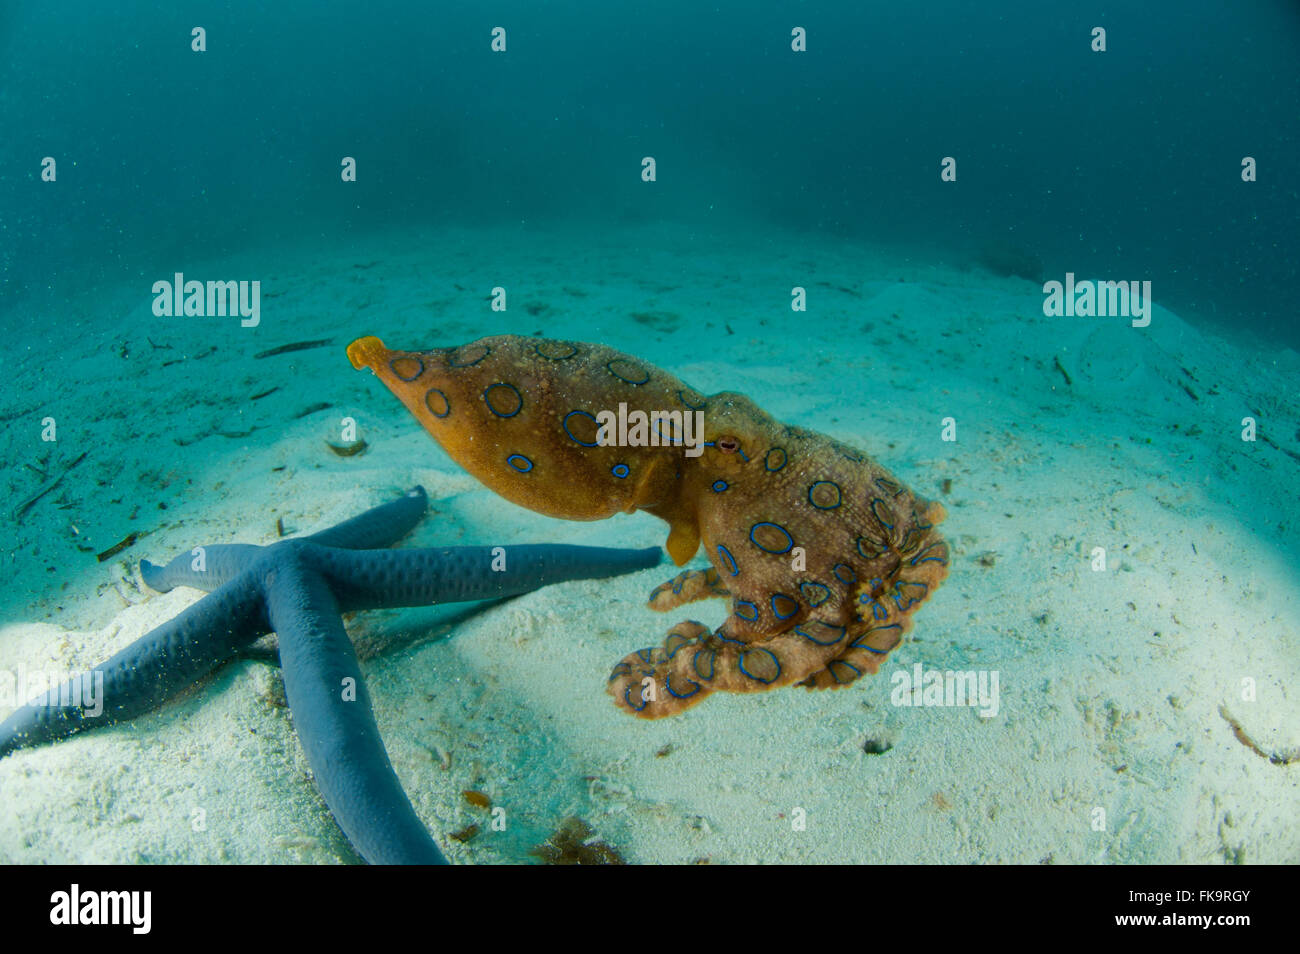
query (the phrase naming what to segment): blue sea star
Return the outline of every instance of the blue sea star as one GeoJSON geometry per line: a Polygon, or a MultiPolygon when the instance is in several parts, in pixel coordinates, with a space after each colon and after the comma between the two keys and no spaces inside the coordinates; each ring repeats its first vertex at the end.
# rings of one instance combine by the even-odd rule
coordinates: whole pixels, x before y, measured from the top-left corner
{"type": "Polygon", "coordinates": [[[364,678],[339,614],[351,611],[508,597],[566,580],[609,577],[660,563],[658,547],[635,550],[555,545],[519,545],[503,550],[487,546],[383,550],[411,530],[425,512],[428,497],[417,486],[402,497],[314,535],[267,545],[218,545],[196,548],[161,567],[141,560],[141,576],[150,587],[163,592],[184,584],[210,594],[130,645],[93,671],[103,677],[98,714],[87,709],[76,679],[18,709],[0,724],[0,759],[17,750],[136,717],[205,676],[267,632],[277,633],[284,685],[295,728],[322,795],[343,832],[366,861],[385,864],[438,864],[446,860],[414,811],[393,770],[376,725],[364,678]]]}

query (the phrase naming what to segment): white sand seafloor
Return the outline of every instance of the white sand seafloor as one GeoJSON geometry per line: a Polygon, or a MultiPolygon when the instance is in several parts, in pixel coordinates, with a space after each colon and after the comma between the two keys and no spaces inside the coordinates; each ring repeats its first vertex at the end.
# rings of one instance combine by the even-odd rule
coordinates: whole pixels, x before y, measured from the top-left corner
{"type": "MultiPolygon", "coordinates": [[[[852,442],[947,509],[952,570],[880,674],[839,691],[714,695],[681,716],[649,723],[622,714],[603,691],[609,668],[683,618],[722,622],[721,600],[657,615],[644,606],[648,591],[677,571],[669,564],[613,580],[558,585],[459,618],[455,607],[357,614],[348,628],[371,652],[363,663],[390,758],[418,813],[456,863],[534,862],[530,850],[573,815],[631,862],[1300,863],[1300,765],[1280,763],[1300,752],[1300,493],[1300,358],[1294,352],[1227,340],[1159,307],[1145,330],[1121,318],[1044,318],[1039,285],[845,242],[792,234],[747,240],[667,228],[600,234],[523,229],[395,234],[358,240],[353,248],[269,249],[224,262],[177,262],[90,292],[7,357],[4,490],[10,509],[83,451],[88,456],[5,532],[0,669],[88,669],[199,598],[197,591],[148,592],[136,568],[206,543],[262,543],[323,528],[422,483],[431,512],[402,546],[555,542],[637,547],[662,544],[667,526],[644,513],[589,524],[549,520],[502,501],[454,464],[371,374],[352,370],[343,347],[364,333],[408,349],[463,343],[489,333],[532,333],[605,343],[663,366],[702,391],[742,390],[777,417],[852,442]],[[179,268],[190,278],[262,280],[262,325],[250,330],[230,318],[154,318],[149,287],[179,268]],[[919,663],[928,668],[998,672],[1000,711],[891,705],[891,674],[919,663]],[[369,449],[354,459],[330,454],[323,437],[344,411],[360,420],[369,449]],[[506,811],[504,832],[461,794],[480,790],[506,811]],[[258,351],[320,337],[332,346],[257,359],[258,351]],[[486,298],[495,285],[508,289],[509,311],[492,313],[486,298]],[[135,544],[101,564],[94,556],[135,531],[135,544]],[[808,314],[790,312],[790,287],[808,288],[808,314]],[[44,417],[56,418],[58,443],[39,440],[44,417]],[[1242,418],[1256,418],[1260,440],[1242,441],[1242,418]],[[481,831],[464,843],[446,837],[475,823],[481,831]],[[1092,570],[1094,547],[1106,548],[1106,570],[1092,570]],[[956,419],[957,441],[941,440],[947,417],[956,419]]],[[[0,759],[0,862],[356,862],[315,788],[272,664],[241,659],[150,716],[0,759]]]]}

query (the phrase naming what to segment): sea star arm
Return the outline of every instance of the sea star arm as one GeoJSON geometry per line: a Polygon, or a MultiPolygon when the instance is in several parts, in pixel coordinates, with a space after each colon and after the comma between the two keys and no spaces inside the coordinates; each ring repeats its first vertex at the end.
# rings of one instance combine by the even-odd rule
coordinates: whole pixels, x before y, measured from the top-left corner
{"type": "MultiPolygon", "coordinates": [[[[140,561],[141,577],[149,588],[166,593],[177,586],[188,586],[210,592],[241,573],[264,548],[246,544],[220,544],[194,548],[159,567],[146,559],[140,561]]],[[[427,510],[427,496],[423,488],[416,486],[398,498],[303,539],[320,546],[350,549],[367,549],[387,547],[410,532],[427,510]]]]}
{"type": "Polygon", "coordinates": [[[98,666],[51,691],[48,697],[36,697],[0,723],[0,759],[16,750],[67,737],[78,732],[131,719],[153,709],[175,693],[211,672],[239,649],[269,631],[260,590],[241,578],[225,585],[134,642],[98,666]],[[85,705],[90,691],[98,697],[98,704],[85,705]]]}
{"type": "Polygon", "coordinates": [[[401,551],[346,548],[392,541],[405,534],[426,508],[423,489],[417,488],[404,497],[314,536],[264,547],[229,545],[206,547],[201,564],[185,554],[163,567],[149,565],[145,581],[165,590],[182,583],[212,590],[209,595],[135,642],[92,672],[102,675],[101,711],[94,713],[77,680],[66,684],[66,695],[35,699],[0,723],[0,759],[13,751],[142,714],[227,661],[241,648],[272,629],[278,633],[283,676],[295,726],[331,812],[363,857],[376,863],[435,863],[445,860],[412,809],[386,755],[353,648],[338,615],[345,611],[513,596],[562,580],[606,577],[656,565],[662,559],[658,548],[638,550],[542,545],[418,549],[401,551]]]}
{"type": "Polygon", "coordinates": [[[326,578],[343,612],[511,597],[555,583],[581,579],[599,579],[655,566],[662,560],[662,551],[656,547],[635,550],[561,545],[514,545],[507,547],[465,547],[370,551],[351,551],[303,545],[304,557],[326,578]]]}
{"type": "Polygon", "coordinates": [[[248,544],[214,544],[195,548],[174,558],[166,564],[157,565],[145,559],[140,560],[139,568],[142,580],[149,588],[164,594],[181,585],[211,592],[243,573],[255,558],[267,548],[248,544]]]}
{"type": "Polygon", "coordinates": [[[291,550],[275,569],[266,589],[269,620],[278,636],[285,689],[296,731],[323,797],[350,842],[367,861],[378,864],[445,864],[445,859],[415,813],[391,765],[375,721],[369,695],[351,642],[339,619],[340,608],[324,578],[305,565],[299,552],[291,550]]]}
{"type": "Polygon", "coordinates": [[[395,543],[411,531],[423,516],[427,507],[427,496],[423,487],[417,486],[405,492],[402,497],[378,506],[334,526],[306,537],[307,541],[323,546],[357,550],[385,548],[395,543]]]}

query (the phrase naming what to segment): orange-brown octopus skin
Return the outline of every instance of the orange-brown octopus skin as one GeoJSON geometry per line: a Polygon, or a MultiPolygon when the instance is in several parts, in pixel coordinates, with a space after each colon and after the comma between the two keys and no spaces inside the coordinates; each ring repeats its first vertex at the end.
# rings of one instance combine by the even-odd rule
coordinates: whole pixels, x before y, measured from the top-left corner
{"type": "Polygon", "coordinates": [[[685,711],[713,691],[750,692],[797,684],[812,688],[837,688],[878,670],[885,656],[903,640],[913,613],[948,574],[949,548],[935,527],[946,517],[942,505],[919,498],[863,453],[816,432],[781,424],[737,392],[704,395],[659,368],[602,345],[520,336],[492,336],[462,346],[418,351],[391,351],[377,337],[358,338],[347,349],[354,367],[369,367],[459,464],[503,498],[546,515],[588,521],[643,509],[670,524],[667,550],[680,567],[703,545],[712,569],[685,572],[652,592],[650,607],[662,611],[714,595],[730,599],[731,614],[716,631],[690,620],[673,626],[661,646],[632,653],[615,667],[607,685],[618,706],[647,719],[685,711]],[[597,413],[618,410],[621,402],[631,411],[703,413],[703,444],[697,457],[687,453],[678,417],[658,423],[658,446],[606,446],[598,440],[597,413]]]}

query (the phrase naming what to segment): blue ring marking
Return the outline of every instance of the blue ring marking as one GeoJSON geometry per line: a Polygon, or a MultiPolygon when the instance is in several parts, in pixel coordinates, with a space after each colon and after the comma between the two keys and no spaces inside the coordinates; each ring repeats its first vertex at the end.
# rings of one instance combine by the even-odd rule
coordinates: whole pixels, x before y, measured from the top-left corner
{"type": "Polygon", "coordinates": [[[495,415],[502,418],[510,418],[517,415],[523,408],[523,398],[518,389],[509,383],[498,382],[490,385],[483,391],[483,397],[488,408],[495,415]],[[491,393],[498,388],[508,389],[514,396],[518,403],[514,410],[509,413],[504,413],[496,408],[493,404],[491,393]]]}
{"type": "Polygon", "coordinates": [[[491,353],[491,347],[483,345],[483,353],[473,360],[463,363],[459,363],[453,358],[449,357],[448,363],[450,367],[470,367],[476,365],[491,353]]]}
{"type": "Polygon", "coordinates": [[[516,454],[512,454],[507,457],[506,462],[509,466],[521,473],[527,473],[533,469],[533,462],[523,455],[516,454]]]}
{"type": "Polygon", "coordinates": [[[946,558],[935,556],[925,556],[930,550],[944,546],[943,541],[937,541],[932,543],[918,553],[910,562],[913,567],[920,563],[929,562],[937,562],[944,566],[949,565],[946,558]]]}
{"type": "Polygon", "coordinates": [[[569,428],[569,419],[575,415],[581,415],[588,418],[599,427],[596,417],[588,412],[583,410],[572,410],[566,414],[562,421],[562,426],[567,436],[575,442],[584,447],[592,447],[599,446],[597,441],[589,442],[582,441],[571,432],[569,428]]]}
{"type": "Polygon", "coordinates": [[[842,583],[848,585],[857,582],[856,572],[848,565],[844,563],[838,563],[833,569],[833,575],[842,583]],[[847,573],[841,573],[842,570],[847,573]]]}
{"type": "Polygon", "coordinates": [[[711,489],[716,493],[720,493],[726,491],[730,485],[723,479],[718,479],[711,485],[711,489]]]}
{"type": "Polygon", "coordinates": [[[697,405],[691,403],[686,397],[683,389],[679,389],[677,395],[680,401],[688,408],[695,410],[703,410],[707,405],[707,398],[701,395],[701,403],[697,405]]]}
{"type": "Polygon", "coordinates": [[[856,541],[856,548],[858,553],[865,559],[869,561],[873,560],[885,553],[890,549],[887,543],[882,543],[878,541],[870,539],[864,536],[859,536],[856,541]],[[864,542],[875,548],[875,552],[868,552],[864,547],[864,542]]]}
{"type": "Polygon", "coordinates": [[[390,369],[394,375],[404,382],[410,382],[415,380],[423,374],[424,366],[422,359],[414,355],[407,355],[392,359],[389,362],[390,369]],[[417,369],[414,374],[408,377],[404,375],[396,368],[399,361],[414,361],[417,367],[417,369]]]}
{"type": "Polygon", "coordinates": [[[706,681],[710,681],[714,678],[716,659],[716,652],[712,650],[702,650],[697,651],[693,657],[692,662],[692,666],[700,678],[706,681]],[[707,652],[707,673],[701,668],[700,657],[707,652]]]}
{"type": "Polygon", "coordinates": [[[764,455],[764,467],[769,472],[776,472],[784,468],[788,461],[788,456],[784,448],[778,447],[773,447],[764,455]],[[780,462],[776,466],[772,466],[772,456],[778,452],[780,456],[780,462]]]}
{"type": "Polygon", "coordinates": [[[782,668],[778,658],[769,650],[759,647],[754,647],[740,654],[738,666],[741,672],[750,679],[766,684],[770,684],[780,677],[782,668]],[[751,654],[764,653],[771,658],[777,670],[776,674],[770,679],[764,679],[749,672],[746,668],[746,660],[751,654]]]}
{"type": "Polygon", "coordinates": [[[852,664],[840,659],[830,660],[826,667],[836,682],[842,685],[850,683],[862,675],[862,671],[852,664]],[[837,666],[843,666],[853,671],[853,675],[843,679],[837,670],[837,666]]]}
{"type": "Polygon", "coordinates": [[[622,363],[635,367],[634,363],[629,359],[623,358],[615,358],[606,363],[607,370],[613,375],[626,383],[636,386],[646,383],[650,378],[650,374],[642,368],[637,368],[645,376],[640,380],[634,380],[621,374],[612,367],[615,363],[622,363]]]}
{"type": "Polygon", "coordinates": [[[694,688],[691,692],[681,693],[674,690],[671,683],[672,674],[670,672],[665,678],[665,687],[668,693],[674,697],[680,699],[684,699],[689,698],[700,691],[700,685],[690,680],[685,680],[694,688]]]}
{"type": "Polygon", "coordinates": [[[732,643],[741,646],[745,646],[750,645],[744,641],[723,635],[722,626],[713,632],[713,637],[723,642],[732,643]]]}
{"type": "Polygon", "coordinates": [[[928,594],[928,588],[927,584],[911,581],[900,581],[895,584],[892,596],[899,611],[904,612],[913,605],[923,601],[928,594]],[[920,588],[921,592],[918,596],[908,596],[904,591],[904,587],[920,588]]]}
{"type": "Polygon", "coordinates": [[[828,600],[831,594],[829,588],[822,584],[814,581],[800,583],[800,592],[811,607],[817,607],[828,600]]]}
{"type": "Polygon", "coordinates": [[[670,651],[667,651],[667,658],[672,659],[678,651],[685,646],[697,644],[699,640],[698,636],[692,637],[687,637],[683,636],[679,633],[670,633],[665,642],[665,650],[667,650],[667,646],[675,637],[680,640],[670,651]]]}
{"type": "Polygon", "coordinates": [[[913,527],[908,530],[898,548],[902,555],[906,556],[911,550],[915,549],[921,535],[917,528],[913,527]]]}
{"type": "MultiPolygon", "coordinates": [[[[661,416],[657,417],[652,417],[656,432],[661,441],[667,443],[660,446],[675,446],[684,443],[684,432],[682,435],[666,434],[663,429],[663,425],[671,420],[661,416]]],[[[652,412],[658,414],[661,412],[652,412]]]]}
{"type": "Polygon", "coordinates": [[[556,342],[544,342],[540,343],[535,346],[535,352],[540,356],[549,360],[565,360],[572,357],[577,354],[578,350],[575,346],[566,342],[554,341],[556,342]],[[568,354],[564,355],[552,355],[543,353],[541,349],[543,343],[563,345],[567,346],[570,350],[568,354]]]}
{"type": "MultiPolygon", "coordinates": [[[[638,691],[638,696],[641,704],[638,706],[633,704],[629,696],[632,686],[630,685],[625,688],[625,700],[630,708],[634,711],[639,712],[643,710],[648,704],[648,700],[638,691]]],[[[638,681],[637,686],[638,690],[642,687],[638,681]]]]}
{"type": "Polygon", "coordinates": [[[631,671],[630,666],[627,662],[621,662],[614,667],[608,680],[610,683],[620,676],[629,675],[631,671]]]}
{"type": "Polygon", "coordinates": [[[770,602],[773,613],[777,619],[783,620],[788,619],[797,614],[799,610],[799,605],[797,600],[787,594],[779,593],[774,593],[771,597],[770,602]],[[788,612],[782,613],[778,606],[778,600],[787,601],[790,607],[788,612]]]}
{"type": "Polygon", "coordinates": [[[616,477],[621,479],[626,478],[630,472],[629,466],[624,463],[620,463],[611,468],[611,473],[616,477]]]}
{"type": "Polygon", "coordinates": [[[795,627],[793,632],[820,646],[831,646],[843,639],[846,633],[846,626],[835,627],[820,621],[813,620],[795,627]],[[825,639],[820,639],[805,631],[804,626],[817,625],[834,633],[833,638],[825,639]]]}
{"type": "MultiPolygon", "coordinates": [[[[865,593],[859,596],[859,602],[865,604],[870,607],[872,616],[875,620],[882,621],[889,617],[889,612],[883,603],[868,594],[865,593]]],[[[879,579],[872,579],[869,585],[873,591],[879,588],[883,582],[879,579]]]]}
{"type": "Polygon", "coordinates": [[[759,610],[756,604],[752,602],[744,600],[736,600],[733,611],[737,617],[750,622],[757,621],[759,614],[759,610]],[[747,615],[741,611],[741,607],[747,607],[752,613],[752,615],[747,615]]]}
{"type": "Polygon", "coordinates": [[[750,532],[750,540],[756,547],[766,553],[780,555],[788,552],[794,547],[794,542],[789,532],[779,525],[769,522],[760,522],[753,525],[750,532]],[[783,549],[770,549],[765,547],[756,540],[754,534],[757,529],[764,526],[773,527],[785,536],[787,542],[783,549]]]}
{"type": "Polygon", "coordinates": [[[914,518],[917,529],[922,530],[930,529],[934,526],[933,522],[924,522],[924,518],[913,509],[912,513],[914,518]]]}
{"type": "Polygon", "coordinates": [[[897,483],[885,477],[877,477],[875,480],[876,485],[895,498],[903,492],[903,488],[897,483]]]}
{"type": "Polygon", "coordinates": [[[840,506],[842,502],[842,493],[840,487],[832,481],[826,480],[820,480],[815,482],[809,487],[808,494],[809,503],[816,508],[822,510],[831,510],[840,506]],[[835,499],[834,503],[824,506],[816,502],[813,498],[814,493],[818,487],[825,485],[831,488],[835,491],[835,499]]]}
{"type": "Polygon", "coordinates": [[[874,627],[854,640],[849,647],[851,649],[863,649],[878,655],[886,655],[893,649],[887,650],[877,649],[866,644],[865,640],[873,633],[888,629],[900,630],[898,641],[895,644],[895,648],[901,641],[901,624],[896,623],[881,627],[874,627]]]}
{"type": "Polygon", "coordinates": [[[425,404],[428,409],[435,417],[440,418],[446,417],[451,411],[450,401],[442,390],[434,388],[425,393],[425,404]],[[432,395],[436,395],[441,399],[443,411],[440,413],[435,409],[434,405],[429,402],[432,395]]]}
{"type": "Polygon", "coordinates": [[[723,544],[718,544],[717,549],[719,556],[729,564],[729,572],[731,576],[737,576],[739,571],[737,563],[728,549],[723,544]]]}
{"type": "Polygon", "coordinates": [[[877,505],[886,506],[885,502],[879,498],[873,498],[870,505],[873,514],[885,529],[894,529],[894,524],[887,522],[877,509],[877,505]]]}
{"type": "MultiPolygon", "coordinates": [[[[646,665],[653,666],[653,650],[650,648],[643,648],[634,652],[642,661],[646,665]]],[[[653,669],[646,673],[644,674],[653,674],[653,669]]]]}

